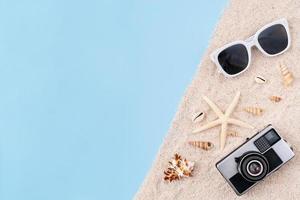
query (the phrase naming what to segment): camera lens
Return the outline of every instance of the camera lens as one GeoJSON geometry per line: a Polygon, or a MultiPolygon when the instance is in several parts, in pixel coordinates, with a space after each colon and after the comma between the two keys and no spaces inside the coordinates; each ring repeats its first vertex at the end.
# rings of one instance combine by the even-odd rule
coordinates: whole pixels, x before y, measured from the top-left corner
{"type": "Polygon", "coordinates": [[[253,160],[248,163],[246,168],[248,173],[253,176],[257,176],[261,174],[263,171],[263,167],[261,162],[257,160],[253,160]]]}
{"type": "Polygon", "coordinates": [[[267,159],[261,154],[257,152],[249,152],[245,154],[244,154],[240,160],[238,164],[238,170],[241,175],[246,179],[249,181],[255,182],[261,180],[266,176],[269,171],[269,165],[267,159]]]}

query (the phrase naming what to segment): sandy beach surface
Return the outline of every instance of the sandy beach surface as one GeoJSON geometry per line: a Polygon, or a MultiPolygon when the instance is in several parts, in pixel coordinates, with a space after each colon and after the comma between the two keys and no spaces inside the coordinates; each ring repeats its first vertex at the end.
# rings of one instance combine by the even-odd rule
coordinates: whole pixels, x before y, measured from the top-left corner
{"type": "Polygon", "coordinates": [[[136,200],[151,199],[214,199],[231,200],[236,199],[267,200],[300,199],[300,91],[300,0],[253,0],[249,1],[231,0],[224,12],[214,32],[208,48],[199,65],[193,81],[189,86],[179,106],[173,121],[149,173],[135,196],[136,200]],[[259,130],[268,124],[272,124],[289,143],[293,145],[296,156],[278,171],[263,181],[241,197],[237,196],[215,168],[215,163],[259,130]],[[216,67],[208,57],[211,52],[227,43],[238,40],[245,40],[263,26],[268,23],[284,17],[288,20],[292,40],[290,49],[285,53],[276,57],[266,57],[254,47],[252,51],[252,62],[248,71],[235,78],[226,78],[218,72],[216,67]],[[203,99],[201,95],[206,95],[224,111],[230,103],[237,91],[241,91],[241,95],[238,105],[233,113],[234,117],[242,120],[254,126],[254,130],[229,125],[229,129],[237,131],[242,137],[228,137],[224,151],[219,150],[219,140],[220,126],[208,130],[197,134],[191,134],[192,130],[216,118],[215,114],[203,99]],[[163,171],[167,168],[169,160],[173,157],[174,153],[178,153],[190,160],[195,162],[195,168],[192,177],[169,183],[163,180],[163,171]],[[280,63],[286,65],[294,75],[295,79],[292,86],[287,88],[283,86],[279,67],[280,63]],[[210,140],[216,145],[211,151],[205,151],[191,147],[187,142],[191,140],[210,140]],[[265,111],[262,116],[253,116],[243,111],[245,106],[255,106],[262,107],[265,111]],[[207,112],[207,117],[201,122],[196,124],[192,122],[193,114],[198,111],[207,112]],[[269,81],[265,84],[259,85],[253,80],[259,74],[269,81]],[[277,95],[283,98],[282,102],[274,103],[267,98],[272,95],[277,95]]]}

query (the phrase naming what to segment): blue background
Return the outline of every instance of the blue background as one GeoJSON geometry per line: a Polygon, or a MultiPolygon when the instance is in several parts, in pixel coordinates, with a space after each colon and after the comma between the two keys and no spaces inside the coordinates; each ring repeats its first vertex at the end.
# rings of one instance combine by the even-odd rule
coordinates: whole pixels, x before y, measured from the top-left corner
{"type": "Polygon", "coordinates": [[[58,200],[131,199],[138,189],[151,165],[170,124],[182,96],[193,76],[200,59],[207,45],[214,27],[227,1],[223,0],[190,1],[128,0],[87,0],[83,1],[65,0],[29,0],[25,1],[7,0],[0,0],[0,172],[0,200],[58,200]]]}

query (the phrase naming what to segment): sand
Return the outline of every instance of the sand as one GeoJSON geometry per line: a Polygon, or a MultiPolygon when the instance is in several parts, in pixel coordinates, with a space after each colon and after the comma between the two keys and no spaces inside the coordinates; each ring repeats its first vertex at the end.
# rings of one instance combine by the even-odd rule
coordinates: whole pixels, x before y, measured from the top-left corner
{"type": "Polygon", "coordinates": [[[299,155],[300,143],[300,81],[298,77],[300,77],[300,0],[253,0],[249,1],[231,0],[216,28],[207,51],[203,57],[193,81],[189,86],[180,104],[176,115],[167,134],[151,169],[136,195],[134,199],[220,199],[224,200],[241,199],[258,199],[267,200],[300,199],[300,159],[299,155]],[[255,133],[270,123],[274,125],[281,135],[293,145],[296,155],[292,160],[275,173],[241,197],[237,196],[215,168],[215,163],[255,133]],[[229,79],[218,73],[216,67],[209,58],[209,54],[218,47],[235,40],[243,40],[254,34],[261,26],[283,17],[288,19],[292,39],[291,48],[285,53],[277,57],[270,58],[264,56],[256,48],[252,49],[252,64],[248,71],[238,77],[229,79]],[[200,96],[205,95],[211,99],[221,108],[225,110],[234,97],[236,91],[241,91],[241,98],[233,116],[242,120],[254,126],[256,130],[250,130],[231,125],[229,129],[238,131],[242,137],[236,138],[228,138],[223,152],[218,148],[220,127],[216,127],[199,134],[191,134],[192,130],[201,124],[194,124],[191,119],[195,111],[203,111],[207,113],[207,118],[200,123],[208,122],[217,117],[200,96]],[[163,181],[163,170],[167,167],[168,162],[175,152],[177,152],[188,159],[197,162],[192,178],[186,178],[176,182],[170,183],[163,181]],[[296,78],[292,87],[284,88],[278,68],[280,63],[286,64],[293,73],[296,78]],[[216,146],[213,150],[207,152],[188,146],[187,141],[196,139],[212,141],[216,146]],[[246,106],[259,106],[265,108],[265,113],[260,117],[251,116],[241,110],[246,106]],[[260,86],[254,82],[254,76],[261,75],[268,79],[268,83],[260,86]],[[272,103],[267,97],[271,95],[278,95],[284,97],[280,103],[272,103]]]}

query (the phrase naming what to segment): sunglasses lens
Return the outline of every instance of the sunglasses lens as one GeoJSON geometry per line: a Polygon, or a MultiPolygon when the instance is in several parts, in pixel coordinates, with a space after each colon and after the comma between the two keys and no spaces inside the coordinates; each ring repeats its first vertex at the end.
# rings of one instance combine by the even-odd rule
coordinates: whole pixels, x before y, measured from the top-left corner
{"type": "Polygon", "coordinates": [[[225,49],[221,52],[219,53],[218,58],[219,64],[220,64],[224,71],[230,75],[234,75],[242,71],[248,66],[249,58],[248,52],[244,44],[236,44],[225,49]]]}
{"type": "Polygon", "coordinates": [[[284,26],[280,24],[276,24],[268,28],[261,32],[258,36],[258,41],[263,50],[267,53],[271,55],[273,55],[281,52],[287,48],[288,44],[288,35],[286,30],[284,26]]]}

